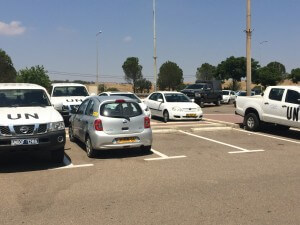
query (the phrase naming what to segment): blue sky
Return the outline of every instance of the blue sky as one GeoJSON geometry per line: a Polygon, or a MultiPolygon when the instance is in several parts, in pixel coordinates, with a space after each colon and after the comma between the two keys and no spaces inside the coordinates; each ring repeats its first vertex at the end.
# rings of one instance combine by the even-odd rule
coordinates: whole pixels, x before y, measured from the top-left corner
{"type": "MultiPolygon", "coordinates": [[[[100,81],[109,81],[124,82],[124,75],[121,67],[126,58],[130,56],[139,57],[144,76],[153,81],[153,51],[152,0],[0,0],[0,47],[11,56],[16,69],[38,65],[43,65],[50,73],[50,79],[72,79],[95,80],[92,74],[96,74],[96,34],[98,30],[103,30],[100,39],[100,81]],[[63,74],[59,75],[52,71],[68,72],[74,75],[63,74]],[[79,74],[88,74],[83,77],[79,74]]],[[[245,46],[246,0],[156,0],[157,10],[157,42],[158,66],[168,60],[176,62],[183,70],[186,81],[193,81],[197,67],[206,62],[215,65],[230,56],[245,56],[245,46]]],[[[252,43],[252,56],[264,65],[271,61],[278,61],[283,63],[289,72],[292,68],[300,67],[300,0],[252,0],[252,28],[254,29],[252,43]]]]}

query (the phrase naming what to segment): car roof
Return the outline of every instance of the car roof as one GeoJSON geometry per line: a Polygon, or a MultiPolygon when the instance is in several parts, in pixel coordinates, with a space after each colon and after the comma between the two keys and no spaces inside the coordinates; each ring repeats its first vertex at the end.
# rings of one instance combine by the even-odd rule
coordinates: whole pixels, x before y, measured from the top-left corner
{"type": "Polygon", "coordinates": [[[41,86],[36,84],[26,83],[0,83],[0,89],[41,89],[46,90],[45,88],[41,86]]]}
{"type": "Polygon", "coordinates": [[[104,93],[109,94],[135,94],[131,92],[126,92],[116,91],[112,91],[110,92],[103,92],[100,94],[104,93]]]}
{"type": "Polygon", "coordinates": [[[121,96],[91,96],[85,99],[92,99],[96,100],[101,103],[107,101],[121,100],[125,100],[129,102],[136,102],[136,101],[130,98],[121,96]]]}
{"type": "Polygon", "coordinates": [[[84,86],[85,88],[85,85],[77,83],[53,83],[52,86],[54,87],[58,87],[73,86],[84,86]]]}
{"type": "Polygon", "coordinates": [[[173,91],[159,91],[157,92],[153,92],[156,93],[169,94],[183,94],[181,92],[173,91]]]}

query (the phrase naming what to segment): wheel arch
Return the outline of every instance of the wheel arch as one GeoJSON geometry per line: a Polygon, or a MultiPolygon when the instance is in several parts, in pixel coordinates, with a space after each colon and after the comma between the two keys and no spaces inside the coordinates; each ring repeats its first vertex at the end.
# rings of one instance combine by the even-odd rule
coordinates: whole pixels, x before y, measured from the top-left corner
{"type": "Polygon", "coordinates": [[[244,114],[245,118],[247,114],[248,116],[249,113],[253,113],[257,115],[258,119],[261,120],[259,112],[254,108],[252,107],[250,107],[246,109],[245,112],[245,116],[244,114]]]}

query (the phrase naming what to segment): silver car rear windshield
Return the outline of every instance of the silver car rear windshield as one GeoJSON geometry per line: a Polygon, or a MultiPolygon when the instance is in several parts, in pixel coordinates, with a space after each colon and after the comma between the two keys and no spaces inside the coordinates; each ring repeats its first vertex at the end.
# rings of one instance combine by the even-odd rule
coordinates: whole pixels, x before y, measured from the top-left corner
{"type": "Polygon", "coordinates": [[[138,102],[139,103],[141,103],[140,99],[135,95],[134,94],[126,93],[121,93],[123,94],[117,93],[113,93],[115,94],[111,94],[111,96],[121,96],[130,98],[138,102]]]}
{"type": "Polygon", "coordinates": [[[0,107],[29,107],[40,106],[42,107],[51,106],[50,102],[47,95],[44,90],[32,89],[34,90],[28,89],[3,89],[1,90],[0,91],[0,107]]]}
{"type": "Polygon", "coordinates": [[[101,106],[100,110],[100,114],[101,116],[117,118],[126,118],[135,117],[140,115],[143,113],[140,107],[137,103],[133,102],[116,103],[114,102],[112,103],[106,103],[101,106]]]}

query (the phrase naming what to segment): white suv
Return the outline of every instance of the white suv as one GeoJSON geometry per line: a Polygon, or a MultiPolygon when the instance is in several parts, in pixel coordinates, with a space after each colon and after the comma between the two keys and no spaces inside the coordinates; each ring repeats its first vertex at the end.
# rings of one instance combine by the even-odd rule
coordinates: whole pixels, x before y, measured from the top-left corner
{"type": "Polygon", "coordinates": [[[78,107],[89,94],[87,89],[85,85],[74,83],[54,83],[53,85],[52,83],[52,88],[50,93],[51,97],[51,101],[55,108],[55,109],[59,111],[63,117],[65,121],[69,121],[70,115],[71,117],[71,112],[74,108],[78,108],[78,107]]]}
{"type": "Polygon", "coordinates": [[[51,151],[53,161],[61,163],[64,157],[65,133],[65,128],[62,117],[52,106],[46,89],[38,85],[33,84],[11,83],[2,83],[0,86],[0,152],[14,150],[28,150],[51,151]]]}

